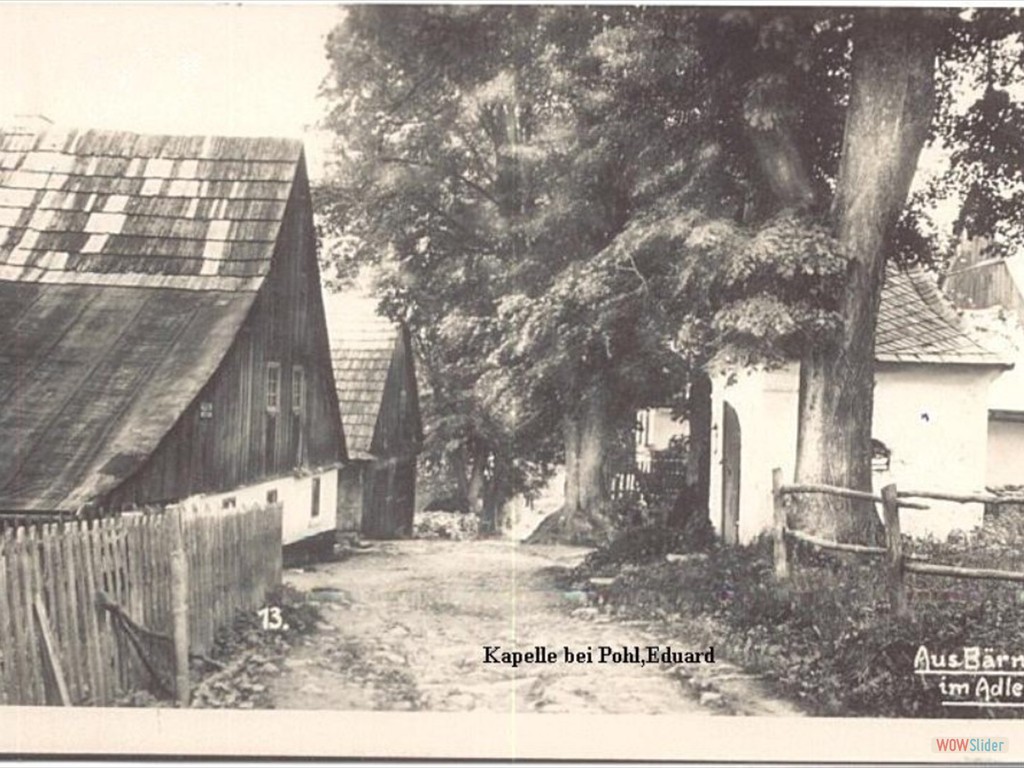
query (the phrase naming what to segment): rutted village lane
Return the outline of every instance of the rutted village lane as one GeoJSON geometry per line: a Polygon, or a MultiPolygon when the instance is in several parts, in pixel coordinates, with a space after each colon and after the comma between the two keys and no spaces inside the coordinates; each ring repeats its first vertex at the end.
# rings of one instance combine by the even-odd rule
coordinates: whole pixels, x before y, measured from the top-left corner
{"type": "Polygon", "coordinates": [[[281,709],[400,710],[593,713],[798,714],[793,707],[766,694],[758,682],[717,656],[714,664],[693,665],[566,663],[562,649],[660,645],[679,650],[707,650],[689,646],[684,638],[658,636],[666,631],[653,624],[619,623],[586,606],[581,593],[563,592],[557,585],[557,570],[577,564],[587,550],[577,548],[522,545],[508,540],[450,541],[417,540],[381,543],[346,560],[288,572],[285,581],[314,595],[324,611],[320,629],[291,651],[280,674],[270,681],[274,707],[281,709]],[[527,652],[538,645],[559,653],[554,663],[510,665],[484,662],[486,645],[527,652]]]}

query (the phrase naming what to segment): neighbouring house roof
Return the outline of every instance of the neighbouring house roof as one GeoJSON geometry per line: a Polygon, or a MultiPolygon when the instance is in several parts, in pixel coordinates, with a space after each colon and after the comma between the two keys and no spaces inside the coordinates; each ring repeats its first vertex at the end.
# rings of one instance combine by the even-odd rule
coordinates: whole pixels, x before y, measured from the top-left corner
{"type": "Polygon", "coordinates": [[[920,269],[905,271],[890,269],[887,273],[880,304],[876,334],[876,360],[881,362],[962,364],[1010,366],[1006,357],[990,349],[970,331],[952,305],[940,292],[936,282],[928,273],[920,269]]]}
{"type": "Polygon", "coordinates": [[[1024,358],[1024,255],[1017,254],[1006,257],[981,258],[989,241],[983,237],[962,242],[958,261],[947,275],[951,296],[962,305],[965,321],[987,346],[998,351],[1005,358],[1019,363],[1014,368],[1000,374],[989,389],[990,418],[1019,420],[1024,412],[1024,366],[1019,364],[1024,358]]]}
{"type": "MultiPolygon", "coordinates": [[[[998,305],[984,309],[964,310],[963,315],[966,323],[990,348],[998,350],[1007,359],[1020,360],[1024,351],[1024,328],[1019,317],[1011,310],[998,305]]],[[[1024,367],[1017,365],[998,376],[989,388],[988,404],[992,418],[1004,418],[1007,413],[1024,413],[1024,367]]]]}
{"type": "Polygon", "coordinates": [[[118,132],[50,130],[42,134],[0,129],[0,510],[71,510],[115,487],[138,468],[210,379],[232,344],[271,265],[276,239],[303,154],[299,142],[274,139],[154,136],[118,132]]]}
{"type": "Polygon", "coordinates": [[[325,300],[333,366],[343,427],[349,455],[353,459],[370,459],[374,433],[383,400],[386,381],[392,362],[400,331],[397,325],[377,314],[375,301],[364,297],[347,294],[327,295],[325,300]]]}

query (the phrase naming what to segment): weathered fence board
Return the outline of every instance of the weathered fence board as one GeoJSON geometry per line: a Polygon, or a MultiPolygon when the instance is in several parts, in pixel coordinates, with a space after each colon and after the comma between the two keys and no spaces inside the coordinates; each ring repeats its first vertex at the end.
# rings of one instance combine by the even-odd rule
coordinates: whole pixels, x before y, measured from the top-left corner
{"type": "MultiPolygon", "coordinates": [[[[69,702],[76,705],[109,705],[152,682],[152,674],[122,631],[116,631],[113,615],[97,601],[100,591],[155,637],[172,638],[172,621],[170,521],[178,517],[162,511],[97,520],[50,522],[34,526],[0,529],[0,704],[23,705],[69,702]]],[[[218,629],[231,622],[237,610],[258,610],[268,590],[281,582],[281,507],[276,505],[258,509],[188,510],[180,513],[187,568],[189,651],[203,655],[210,651],[218,629]]]]}
{"type": "MultiPolygon", "coordinates": [[[[778,490],[783,494],[819,494],[859,500],[871,501],[878,504],[884,503],[882,497],[869,492],[855,490],[824,484],[784,484],[778,490]]],[[[928,506],[922,503],[899,501],[899,507],[921,510],[929,510],[928,506]]],[[[900,494],[901,498],[906,494],[900,494]]],[[[930,498],[938,498],[934,496],[930,498]]]]}
{"type": "Polygon", "coordinates": [[[1024,573],[1016,573],[1000,570],[914,562],[908,561],[905,565],[905,570],[916,573],[937,576],[943,576],[952,578],[994,580],[1024,582],[1024,573]]]}
{"type": "Polygon", "coordinates": [[[958,494],[933,491],[901,490],[897,493],[899,498],[926,498],[961,503],[978,503],[996,505],[1024,504],[1024,497],[1018,494],[1010,495],[976,494],[958,494]]]}
{"type": "MultiPolygon", "coordinates": [[[[14,647],[13,635],[10,621],[11,617],[9,611],[4,611],[0,616],[0,704],[7,704],[9,701],[7,692],[12,689],[15,684],[12,678],[15,667],[10,655],[14,647]]],[[[7,556],[0,549],[0,602],[8,605],[7,578],[7,556]]]]}
{"type": "Polygon", "coordinates": [[[895,485],[891,484],[882,489],[880,498],[868,493],[832,486],[800,484],[783,484],[781,470],[776,468],[773,472],[774,538],[775,577],[781,582],[787,581],[790,575],[790,566],[785,544],[787,538],[802,541],[824,550],[839,551],[865,556],[884,556],[891,608],[898,617],[905,618],[911,615],[905,577],[907,572],[923,575],[967,579],[981,579],[1024,582],[1024,573],[919,562],[921,558],[903,552],[899,508],[928,509],[923,505],[901,500],[915,497],[966,503],[1008,504],[1020,502],[1021,496],[1003,497],[924,491],[899,491],[895,485]],[[789,528],[784,505],[784,496],[804,493],[819,493],[848,498],[882,501],[886,547],[876,547],[836,542],[789,528]]]}

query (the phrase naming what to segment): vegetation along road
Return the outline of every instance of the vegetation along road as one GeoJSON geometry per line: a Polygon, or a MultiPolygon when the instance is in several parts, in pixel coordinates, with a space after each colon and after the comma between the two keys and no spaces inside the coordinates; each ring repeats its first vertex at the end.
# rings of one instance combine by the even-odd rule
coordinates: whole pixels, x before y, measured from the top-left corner
{"type": "Polygon", "coordinates": [[[270,685],[275,707],[283,709],[318,709],[600,713],[795,714],[792,707],[771,697],[752,679],[716,655],[713,664],[646,663],[648,645],[676,651],[708,651],[688,645],[685,638],[659,636],[657,625],[619,622],[602,613],[584,593],[559,588],[558,572],[577,563],[586,550],[567,547],[530,546],[497,540],[457,542],[419,540],[384,543],[346,560],[286,574],[289,584],[309,592],[320,602],[324,618],[319,630],[294,649],[270,685]],[[528,652],[542,646],[545,663],[502,663],[504,652],[528,652]],[[581,653],[592,647],[593,663],[566,662],[565,647],[581,653]],[[598,663],[601,646],[607,647],[605,663],[598,663]],[[645,661],[632,662],[623,649],[645,661]]]}

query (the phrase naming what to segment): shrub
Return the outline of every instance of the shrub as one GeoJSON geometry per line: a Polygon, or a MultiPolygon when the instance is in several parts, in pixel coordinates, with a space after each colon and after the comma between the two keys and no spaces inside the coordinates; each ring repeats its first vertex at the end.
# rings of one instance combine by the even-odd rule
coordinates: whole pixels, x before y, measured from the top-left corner
{"type": "MultiPolygon", "coordinates": [[[[617,611],[633,616],[669,616],[681,625],[676,632],[695,641],[714,643],[724,656],[763,674],[781,690],[815,714],[908,717],[1013,717],[1015,711],[979,708],[967,711],[942,706],[938,684],[915,675],[913,664],[918,647],[954,652],[966,646],[981,646],[1011,653],[1024,653],[1020,630],[1024,627],[1024,593],[1012,584],[909,575],[913,620],[897,621],[889,610],[887,592],[879,561],[818,553],[812,558],[793,557],[793,576],[786,586],[774,581],[770,539],[763,537],[749,546],[711,549],[706,558],[667,563],[662,555],[684,541],[650,528],[631,532],[603,550],[592,553],[573,574],[577,582],[618,568],[619,575],[605,597],[617,611]]],[[[912,548],[938,562],[1021,570],[1023,557],[1017,552],[930,541],[914,543],[912,548]]]]}
{"type": "Polygon", "coordinates": [[[446,511],[432,511],[417,514],[414,521],[414,538],[461,540],[478,538],[479,532],[479,520],[475,515],[446,511]]]}

